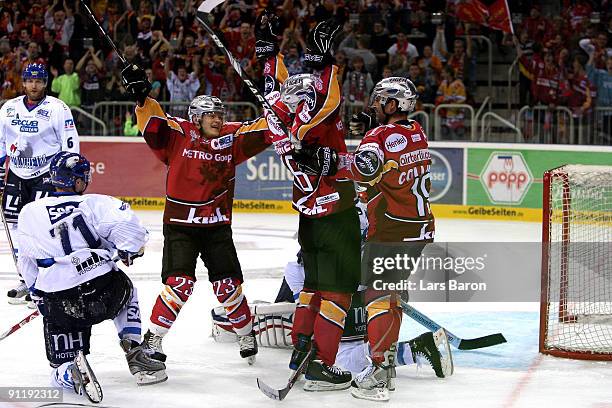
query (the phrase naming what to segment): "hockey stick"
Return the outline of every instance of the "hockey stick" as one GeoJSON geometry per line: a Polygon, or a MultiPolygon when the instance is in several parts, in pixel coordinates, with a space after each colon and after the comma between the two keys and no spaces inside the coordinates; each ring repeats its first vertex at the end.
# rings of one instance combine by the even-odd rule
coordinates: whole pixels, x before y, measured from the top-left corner
{"type": "Polygon", "coordinates": [[[292,372],[285,387],[281,389],[275,389],[271,387],[265,383],[259,378],[257,378],[257,383],[258,387],[262,392],[264,394],[270,398],[275,400],[282,401],[286,396],[298,380],[300,376],[305,370],[308,364],[314,355],[316,351],[315,347],[311,347],[307,354],[301,363],[296,370],[292,372]]]}
{"type": "MultiPolygon", "coordinates": [[[[0,214],[1,218],[5,231],[9,245],[16,268],[19,275],[21,278],[21,274],[19,273],[18,264],[18,260],[15,252],[14,245],[11,234],[5,215],[4,208],[0,208],[0,214]]],[[[3,194],[5,193],[1,193],[0,196],[0,202],[2,202],[3,194]]]]}
{"type": "MultiPolygon", "coordinates": [[[[459,350],[470,350],[488,347],[498,345],[507,342],[503,334],[497,333],[481,337],[470,339],[463,339],[451,333],[448,329],[444,328],[445,332],[446,332],[449,343],[459,350]]],[[[443,327],[404,301],[403,299],[401,302],[401,307],[404,313],[414,320],[433,332],[438,330],[443,327]]]]}
{"type": "Polygon", "coordinates": [[[13,326],[8,330],[2,334],[0,336],[0,341],[4,339],[13,333],[18,330],[23,326],[31,321],[37,317],[41,313],[37,310],[33,312],[32,312],[18,323],[13,326]]]}
{"type": "Polygon", "coordinates": [[[269,103],[261,93],[252,80],[243,70],[240,64],[223,43],[215,31],[211,28],[207,22],[211,11],[217,6],[225,2],[225,0],[204,0],[198,8],[196,15],[197,20],[209,34],[216,45],[224,54],[229,61],[236,72],[241,79],[247,86],[251,92],[264,109],[270,114],[266,117],[270,126],[275,126],[289,137],[296,150],[300,149],[300,142],[292,136],[285,125],[274,111],[269,103]]]}
{"type": "Polygon", "coordinates": [[[98,28],[102,35],[107,41],[111,46],[121,61],[125,68],[129,64],[116,45],[110,37],[101,26],[90,9],[85,3],[84,0],[80,0],[81,3],[87,12],[87,13],[98,28]]]}

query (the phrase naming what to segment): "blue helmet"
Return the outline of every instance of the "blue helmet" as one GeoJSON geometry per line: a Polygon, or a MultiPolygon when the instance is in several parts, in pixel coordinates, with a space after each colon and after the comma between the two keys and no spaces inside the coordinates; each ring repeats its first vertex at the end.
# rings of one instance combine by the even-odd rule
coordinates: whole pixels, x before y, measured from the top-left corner
{"type": "Polygon", "coordinates": [[[22,74],[22,78],[24,82],[29,79],[40,79],[47,83],[48,79],[48,72],[43,64],[36,63],[32,63],[27,65],[22,74]]]}
{"type": "Polygon", "coordinates": [[[77,153],[62,151],[54,156],[50,164],[50,172],[51,184],[56,187],[67,188],[74,188],[77,177],[88,183],[91,181],[90,170],[90,162],[83,156],[77,153]]]}

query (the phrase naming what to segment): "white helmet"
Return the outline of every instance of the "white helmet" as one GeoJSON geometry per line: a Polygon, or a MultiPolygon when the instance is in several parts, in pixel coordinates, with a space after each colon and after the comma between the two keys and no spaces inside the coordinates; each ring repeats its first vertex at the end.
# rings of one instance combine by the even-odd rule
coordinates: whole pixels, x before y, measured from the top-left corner
{"type": "Polygon", "coordinates": [[[280,92],[281,96],[281,100],[289,109],[293,113],[295,113],[300,102],[305,100],[308,105],[309,110],[313,110],[316,103],[315,81],[317,80],[316,76],[309,74],[299,74],[288,77],[281,86],[280,92]]]}
{"type": "Polygon", "coordinates": [[[382,80],[377,83],[372,93],[370,106],[377,98],[380,102],[383,109],[388,100],[393,99],[397,101],[398,111],[405,113],[409,113],[415,110],[416,105],[416,101],[418,97],[417,90],[414,84],[409,79],[402,77],[390,77],[382,80]]]}
{"type": "Polygon", "coordinates": [[[201,95],[194,98],[189,105],[188,114],[189,119],[192,123],[196,123],[200,120],[202,115],[208,113],[218,113],[225,114],[225,107],[222,101],[218,97],[214,96],[205,95],[201,95]]]}

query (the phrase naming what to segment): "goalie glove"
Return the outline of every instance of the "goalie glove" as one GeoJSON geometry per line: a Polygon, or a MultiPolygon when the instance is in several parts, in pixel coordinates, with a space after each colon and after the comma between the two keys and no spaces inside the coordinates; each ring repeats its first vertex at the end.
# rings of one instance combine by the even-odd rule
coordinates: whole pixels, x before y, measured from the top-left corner
{"type": "Polygon", "coordinates": [[[330,147],[316,146],[306,146],[301,149],[296,151],[292,155],[300,170],[307,175],[326,176],[332,176],[336,174],[338,169],[338,155],[336,151],[330,147]]]}
{"type": "Polygon", "coordinates": [[[317,24],[309,33],[307,41],[307,48],[304,57],[305,65],[314,69],[319,70],[332,63],[332,56],[331,52],[335,36],[340,31],[340,25],[332,18],[317,24]]]}
{"type": "Polygon", "coordinates": [[[147,96],[148,96],[152,88],[151,84],[147,77],[146,72],[138,66],[134,64],[130,64],[122,70],[121,75],[123,84],[127,92],[132,98],[135,101],[141,106],[143,106],[147,96]]]}
{"type": "Polygon", "coordinates": [[[279,52],[278,41],[278,37],[280,33],[280,21],[276,15],[266,10],[264,10],[258,17],[255,24],[255,36],[256,40],[255,47],[255,52],[257,59],[264,61],[270,57],[274,56],[279,52]]]}
{"type": "Polygon", "coordinates": [[[138,252],[134,252],[122,250],[118,250],[118,255],[122,262],[128,267],[132,265],[134,261],[134,259],[141,257],[144,255],[144,247],[142,247],[138,252]]]}
{"type": "Polygon", "coordinates": [[[349,133],[353,138],[360,139],[370,130],[374,128],[378,125],[375,112],[361,112],[353,115],[349,122],[349,133]]]}

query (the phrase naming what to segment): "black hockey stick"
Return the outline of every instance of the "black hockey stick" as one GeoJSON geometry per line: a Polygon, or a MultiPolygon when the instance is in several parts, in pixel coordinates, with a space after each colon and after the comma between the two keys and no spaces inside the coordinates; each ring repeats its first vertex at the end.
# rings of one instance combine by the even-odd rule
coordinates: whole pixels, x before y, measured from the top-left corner
{"type": "MultiPolygon", "coordinates": [[[[470,339],[463,339],[451,333],[448,329],[444,328],[445,332],[446,332],[449,343],[459,350],[470,350],[488,347],[498,345],[507,342],[503,334],[497,333],[481,337],[470,339]]],[[[434,332],[443,327],[404,301],[402,299],[401,304],[403,312],[411,318],[428,329],[434,332]]]]}
{"type": "Polygon", "coordinates": [[[258,387],[262,392],[264,394],[270,398],[275,400],[282,401],[286,396],[298,380],[300,376],[305,370],[308,364],[314,355],[316,351],[315,347],[311,347],[304,359],[295,371],[291,375],[288,380],[287,384],[284,388],[280,389],[275,389],[271,387],[265,383],[259,378],[257,378],[257,383],[258,387]]]}
{"type": "Polygon", "coordinates": [[[199,22],[211,37],[218,48],[223,52],[238,75],[247,86],[251,92],[264,109],[269,111],[267,118],[269,126],[274,126],[288,136],[296,149],[299,149],[300,145],[299,141],[292,136],[285,125],[276,114],[269,103],[255,85],[252,79],[244,72],[240,63],[231,53],[223,43],[217,33],[212,29],[208,23],[210,12],[219,5],[225,2],[225,0],[204,0],[198,8],[196,16],[197,21],[199,22]]]}
{"type": "Polygon", "coordinates": [[[84,0],[79,0],[85,9],[87,13],[98,28],[102,35],[107,41],[111,46],[121,61],[125,68],[129,64],[116,45],[110,37],[100,25],[94,15],[90,9],[86,4],[84,0]]]}

